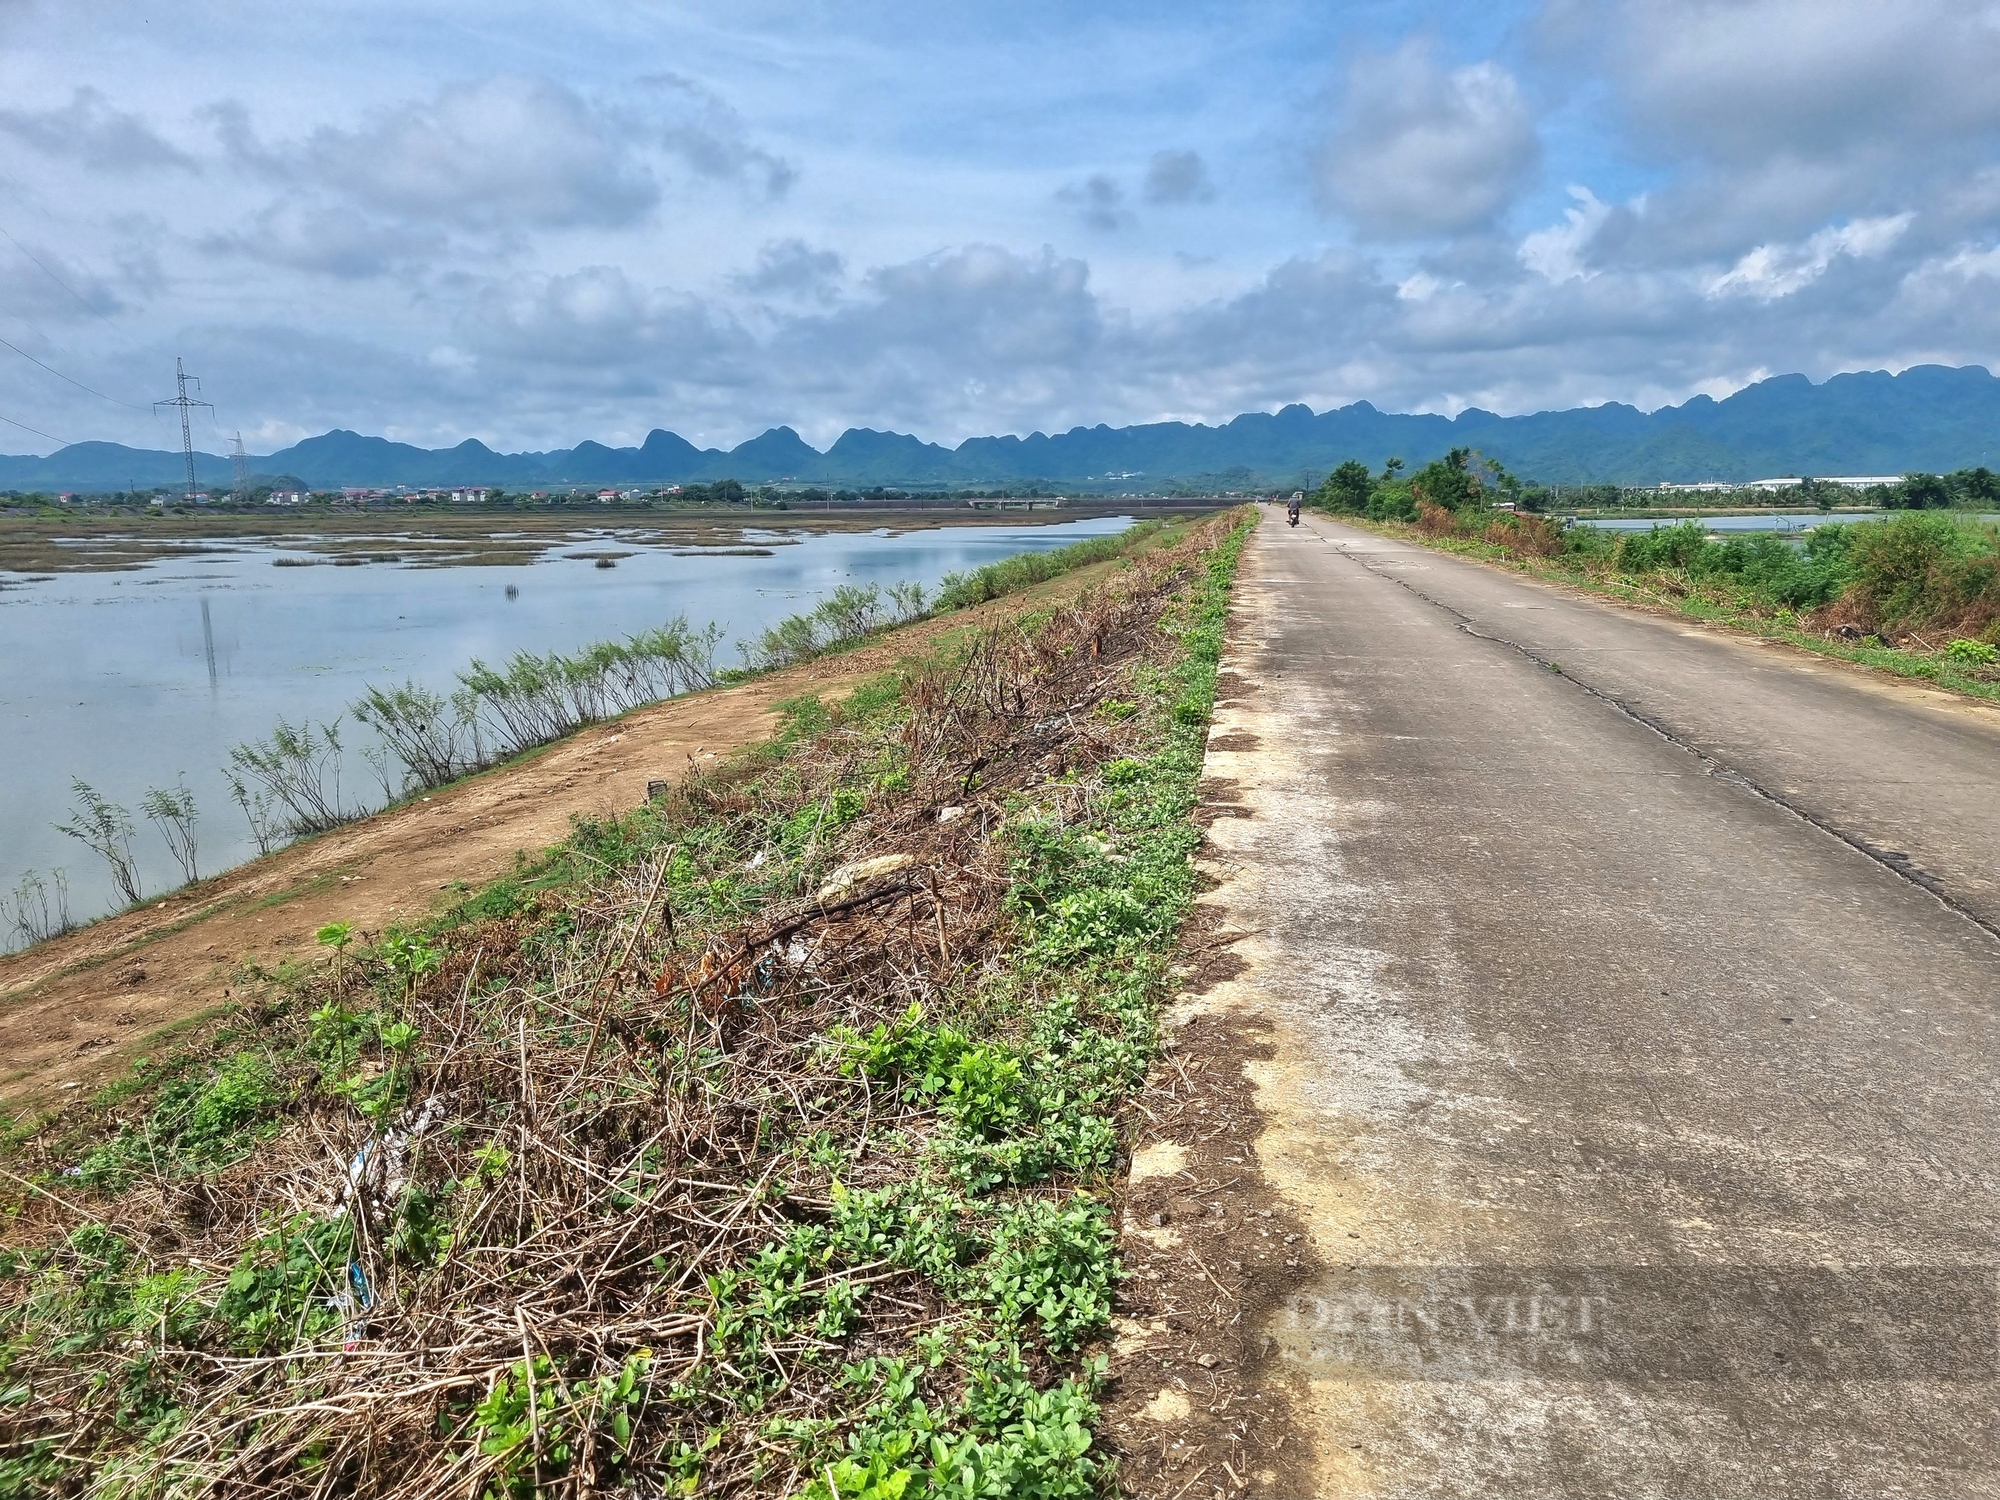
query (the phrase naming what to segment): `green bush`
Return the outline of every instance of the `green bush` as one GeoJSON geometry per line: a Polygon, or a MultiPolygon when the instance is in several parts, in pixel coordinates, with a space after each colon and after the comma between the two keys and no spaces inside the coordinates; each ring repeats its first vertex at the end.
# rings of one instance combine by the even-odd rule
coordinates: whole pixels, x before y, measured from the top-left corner
{"type": "Polygon", "coordinates": [[[2000,648],[1985,641],[1960,638],[1952,641],[1943,649],[1945,657],[1955,663],[1968,666],[1985,666],[1994,664],[2000,657],[2000,648]]]}
{"type": "Polygon", "coordinates": [[[251,1245],[232,1272],[214,1311],[216,1318],[231,1329],[235,1345],[246,1350],[287,1348],[312,1341],[338,1328],[344,1320],[343,1302],[350,1295],[348,1265],[353,1248],[352,1223],[345,1215],[319,1222],[302,1215],[251,1245]]]}
{"type": "Polygon", "coordinates": [[[77,1165],[76,1174],[87,1186],[117,1190],[139,1175],[187,1173],[212,1170],[244,1156],[289,1096],[263,1055],[245,1052],[221,1061],[209,1076],[189,1076],[171,1080],[161,1089],[144,1124],[126,1129],[86,1155],[77,1165]]]}
{"type": "Polygon", "coordinates": [[[1629,573],[1643,573],[1665,568],[1691,568],[1710,546],[1707,528],[1702,522],[1690,520],[1670,526],[1661,526],[1625,534],[1617,543],[1616,562],[1620,570],[1629,573]]]}
{"type": "Polygon", "coordinates": [[[1848,600],[1871,626],[1879,630],[1919,628],[1937,619],[1958,619],[1982,610],[1989,615],[2000,614],[2000,551],[1995,528],[1932,512],[1909,512],[1886,521],[1848,528],[1845,551],[1852,582],[1848,600]]]}

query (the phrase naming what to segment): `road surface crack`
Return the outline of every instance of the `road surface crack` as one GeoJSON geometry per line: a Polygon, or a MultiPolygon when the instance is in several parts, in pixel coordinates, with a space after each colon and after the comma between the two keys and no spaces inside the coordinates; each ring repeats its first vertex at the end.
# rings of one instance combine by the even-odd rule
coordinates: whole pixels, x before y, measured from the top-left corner
{"type": "Polygon", "coordinates": [[[1347,545],[1321,536],[1346,558],[1453,618],[1461,632],[1509,649],[1557,675],[1580,691],[1697,759],[1706,774],[1737,787],[1795,817],[1826,836],[1832,837],[1898,878],[1924,892],[1949,911],[1974,925],[1996,942],[2000,942],[2000,926],[1956,900],[1936,877],[1915,865],[1905,852],[1883,848],[1864,837],[1846,830],[1722,760],[1676,732],[1670,725],[1624,700],[1582,681],[1555,661],[1522,643],[1480,628],[1474,617],[1388,570],[1375,565],[1347,545]]]}

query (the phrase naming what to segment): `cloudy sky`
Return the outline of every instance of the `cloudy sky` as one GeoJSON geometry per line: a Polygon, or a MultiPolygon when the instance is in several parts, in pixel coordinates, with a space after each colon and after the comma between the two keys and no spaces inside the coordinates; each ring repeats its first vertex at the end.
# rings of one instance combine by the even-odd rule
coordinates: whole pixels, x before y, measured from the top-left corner
{"type": "Polygon", "coordinates": [[[1622,399],[1648,408],[1777,373],[1993,362],[2000,331],[2000,5],[1976,0],[1564,0],[1310,4],[931,0],[518,4],[518,0],[156,5],[0,0],[0,418],[0,449],[41,452],[86,437],[172,447],[179,436],[149,410],[183,355],[217,409],[203,446],[240,429],[255,452],[339,425],[436,446],[475,436],[506,449],[639,440],[654,425],[725,446],[783,421],[822,446],[850,424],[940,439],[1369,400],[1386,409],[1511,412],[1622,399]]]}

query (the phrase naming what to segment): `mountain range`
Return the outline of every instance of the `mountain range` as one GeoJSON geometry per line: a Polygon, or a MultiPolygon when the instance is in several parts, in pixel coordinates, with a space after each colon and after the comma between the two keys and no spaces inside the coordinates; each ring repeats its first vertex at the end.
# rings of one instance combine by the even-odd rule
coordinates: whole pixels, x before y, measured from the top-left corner
{"type": "MultiPolygon", "coordinates": [[[[1365,401],[1319,413],[1299,403],[1273,413],[1248,413],[1218,426],[1172,422],[966,439],[954,449],[893,432],[849,428],[824,454],[779,426],[730,450],[700,449],[670,431],[655,429],[641,446],[614,448],[588,440],[563,451],[499,453],[475,439],[434,451],[339,429],[250,460],[255,474],[291,476],[313,487],[473,485],[513,488],[683,483],[733,478],[750,484],[784,479],[843,486],[1050,483],[1135,490],[1229,474],[1287,484],[1353,457],[1376,469],[1392,454],[1414,467],[1461,445],[1498,460],[1525,479],[1555,484],[1738,480],[1785,475],[1889,474],[2000,465],[2000,380],[1985,368],[1930,366],[1837,375],[1817,385],[1801,374],[1764,379],[1718,401],[1704,395],[1648,413],[1620,403],[1512,416],[1470,408],[1454,416],[1384,413],[1365,401]]],[[[86,441],[45,456],[0,456],[0,489],[106,491],[179,484],[186,472],[181,454],[86,441]]],[[[214,488],[231,482],[229,459],[197,453],[197,478],[214,488]]]]}

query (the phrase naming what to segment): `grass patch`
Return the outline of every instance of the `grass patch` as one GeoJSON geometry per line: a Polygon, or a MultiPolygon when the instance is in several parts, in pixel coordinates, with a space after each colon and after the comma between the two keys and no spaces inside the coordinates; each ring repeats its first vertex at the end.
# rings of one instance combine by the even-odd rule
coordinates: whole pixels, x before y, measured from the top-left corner
{"type": "Polygon", "coordinates": [[[1386,535],[1505,566],[1633,604],[1660,609],[1979,698],[2000,701],[2000,652],[1989,638],[2000,636],[2000,529],[1933,513],[1908,513],[1879,522],[1822,525],[1801,546],[1770,535],[1713,540],[1698,521],[1620,536],[1580,526],[1565,532],[1537,516],[1431,512],[1416,524],[1343,517],[1386,535]]]}

